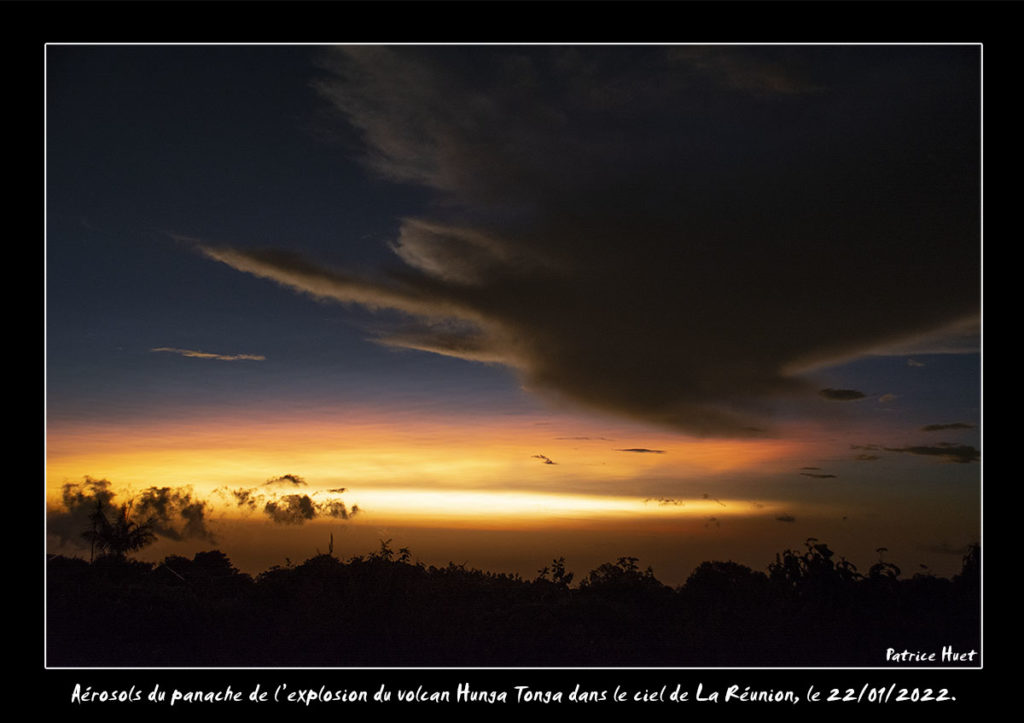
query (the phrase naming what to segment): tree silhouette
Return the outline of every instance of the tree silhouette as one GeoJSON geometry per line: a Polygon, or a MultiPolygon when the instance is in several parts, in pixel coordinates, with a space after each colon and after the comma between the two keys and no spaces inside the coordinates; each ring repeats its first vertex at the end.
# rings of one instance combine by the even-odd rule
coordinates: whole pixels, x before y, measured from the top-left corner
{"type": "Polygon", "coordinates": [[[574,573],[567,571],[564,556],[553,560],[551,566],[546,566],[538,571],[538,576],[535,581],[548,581],[563,589],[568,589],[574,577],[574,573]]]}
{"type": "Polygon", "coordinates": [[[980,650],[980,550],[973,545],[965,555],[963,572],[951,580],[927,575],[901,581],[893,564],[882,562],[874,575],[862,574],[823,543],[810,537],[803,550],[785,550],[764,573],[731,561],[702,562],[680,588],[667,587],[633,556],[600,565],[576,585],[562,558],[553,559],[534,580],[449,563],[445,568],[408,563],[412,553],[381,539],[379,551],[344,559],[321,553],[301,564],[272,568],[254,578],[239,571],[219,549],[166,558],[159,567],[124,557],[152,540],[152,530],[131,520],[131,506],[96,505],[90,538],[101,556],[94,563],[55,556],[47,561],[48,660],[64,665],[152,665],[153,661],[180,666],[516,666],[725,666],[876,665],[886,647],[924,650],[938,640],[959,650],[980,650]]]}
{"type": "Polygon", "coordinates": [[[97,501],[96,510],[90,515],[91,529],[81,533],[83,537],[90,541],[93,550],[99,552],[101,556],[105,555],[124,560],[128,553],[134,552],[152,543],[156,538],[153,521],[148,519],[140,523],[134,522],[130,517],[131,503],[122,504],[111,522],[101,500],[97,501]]]}
{"type": "Polygon", "coordinates": [[[895,580],[901,573],[900,568],[893,563],[884,560],[884,554],[889,550],[884,547],[875,549],[879,556],[878,561],[869,569],[869,578],[873,580],[886,579],[895,580]]]}

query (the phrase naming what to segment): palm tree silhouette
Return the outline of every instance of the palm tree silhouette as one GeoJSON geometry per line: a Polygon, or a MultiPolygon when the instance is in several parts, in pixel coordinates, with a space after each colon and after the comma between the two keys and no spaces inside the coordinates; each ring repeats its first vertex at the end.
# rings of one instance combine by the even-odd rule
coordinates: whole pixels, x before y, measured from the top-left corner
{"type": "Polygon", "coordinates": [[[125,558],[128,553],[139,550],[156,540],[153,521],[149,520],[139,523],[134,522],[130,517],[131,503],[121,504],[113,522],[109,520],[102,501],[98,500],[96,509],[90,516],[92,528],[82,533],[83,537],[91,542],[90,560],[96,550],[101,554],[121,559],[125,558]]]}

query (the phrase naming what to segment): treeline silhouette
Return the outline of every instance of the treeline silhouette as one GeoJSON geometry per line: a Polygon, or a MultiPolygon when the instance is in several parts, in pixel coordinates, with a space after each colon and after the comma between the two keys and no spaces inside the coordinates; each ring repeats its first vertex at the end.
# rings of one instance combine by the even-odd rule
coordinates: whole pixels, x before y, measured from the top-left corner
{"type": "Polygon", "coordinates": [[[344,559],[321,553],[298,565],[276,566],[254,577],[237,570],[225,554],[217,550],[196,553],[193,558],[172,555],[156,565],[115,553],[86,560],[55,555],[47,563],[47,646],[49,666],[249,667],[486,666],[884,666],[886,649],[938,652],[946,645],[961,653],[980,649],[980,547],[969,547],[961,572],[950,579],[921,574],[902,579],[898,567],[881,559],[864,574],[812,537],[802,550],[785,550],[763,573],[733,562],[704,562],[677,588],[665,586],[633,556],[600,565],[575,584],[561,557],[531,579],[473,569],[451,563],[442,568],[413,562],[408,549],[393,550],[386,540],[375,553],[344,559]]]}

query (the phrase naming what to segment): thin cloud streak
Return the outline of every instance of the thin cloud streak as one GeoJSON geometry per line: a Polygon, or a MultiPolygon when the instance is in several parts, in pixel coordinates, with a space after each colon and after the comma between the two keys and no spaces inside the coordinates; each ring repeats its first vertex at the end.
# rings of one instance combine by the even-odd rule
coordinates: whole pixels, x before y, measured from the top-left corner
{"type": "Polygon", "coordinates": [[[934,431],[957,430],[975,429],[977,425],[961,422],[953,422],[955,423],[937,424],[932,424],[926,425],[921,428],[922,431],[934,431]]]}
{"type": "Polygon", "coordinates": [[[201,351],[168,347],[157,347],[149,350],[152,352],[166,352],[178,354],[182,356],[192,358],[211,359],[221,361],[237,361],[241,360],[256,361],[265,361],[266,357],[262,355],[244,354],[235,354],[231,355],[225,354],[210,353],[201,351]]]}
{"type": "Polygon", "coordinates": [[[938,457],[947,462],[963,464],[973,462],[980,461],[980,451],[970,445],[959,445],[951,443],[940,443],[933,446],[913,446],[894,448],[885,446],[884,451],[906,453],[917,455],[938,457]]]}
{"type": "Polygon", "coordinates": [[[828,388],[820,390],[819,395],[824,398],[831,401],[857,401],[865,398],[867,395],[857,390],[851,389],[841,389],[828,388]]]}

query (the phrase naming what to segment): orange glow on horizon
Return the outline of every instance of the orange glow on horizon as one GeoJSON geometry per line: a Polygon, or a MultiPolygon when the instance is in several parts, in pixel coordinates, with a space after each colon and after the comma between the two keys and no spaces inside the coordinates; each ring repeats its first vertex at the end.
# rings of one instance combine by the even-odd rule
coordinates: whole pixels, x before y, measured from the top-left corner
{"type": "Polygon", "coordinates": [[[346,487],[343,499],[347,506],[358,505],[364,514],[356,519],[376,524],[459,524],[472,522],[516,526],[534,520],[557,520],[565,526],[596,519],[721,517],[752,512],[750,502],[706,499],[650,499],[622,494],[637,480],[669,480],[683,483],[708,482],[712,491],[716,474],[746,472],[762,474],[790,470],[808,445],[790,440],[699,440],[664,431],[586,419],[499,415],[471,419],[428,419],[351,410],[345,415],[319,414],[284,420],[278,415],[243,421],[233,418],[82,427],[52,424],[48,439],[47,488],[50,505],[59,508],[62,485],[89,477],[109,480],[121,500],[152,486],[187,487],[210,503],[217,518],[243,517],[229,490],[247,488],[267,495],[304,494],[323,502],[328,489],[346,487]],[[287,474],[301,476],[308,485],[266,487],[266,481],[287,474]]]}
{"type": "Polygon", "coordinates": [[[380,520],[389,524],[450,524],[468,521],[517,526],[522,522],[537,522],[584,523],[588,521],[643,518],[721,518],[741,516],[776,514],[782,510],[782,505],[776,502],[758,503],[757,508],[747,501],[737,500],[679,499],[667,504],[656,500],[634,497],[504,491],[469,491],[445,489],[363,489],[359,495],[359,505],[372,511],[362,521],[368,523],[380,520]]]}

